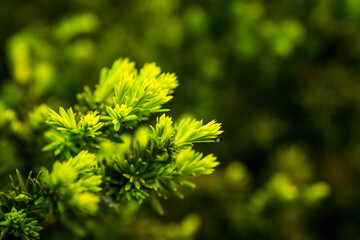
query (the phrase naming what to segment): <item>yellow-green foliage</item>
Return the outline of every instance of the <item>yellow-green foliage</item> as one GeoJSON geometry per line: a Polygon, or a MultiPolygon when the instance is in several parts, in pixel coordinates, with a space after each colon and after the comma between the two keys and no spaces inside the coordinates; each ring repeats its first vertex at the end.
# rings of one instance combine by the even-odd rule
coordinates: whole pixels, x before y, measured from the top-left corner
{"type": "MultiPolygon", "coordinates": [[[[155,63],[145,64],[138,73],[134,63],[125,58],[117,60],[109,70],[105,68],[101,71],[99,83],[93,93],[87,86],[84,93],[78,95],[79,105],[75,106],[76,112],[71,107],[66,111],[61,106],[58,113],[44,106],[40,106],[29,115],[33,126],[38,127],[44,119],[44,113],[48,113],[47,121],[48,129],[45,135],[50,142],[42,150],[53,151],[58,160],[53,164],[51,172],[44,168],[35,179],[30,174],[25,182],[17,171],[18,184],[13,182],[13,190],[8,193],[2,193],[1,208],[5,219],[11,207],[20,207],[20,213],[30,211],[36,220],[47,221],[55,216],[74,216],[78,217],[97,214],[101,200],[111,206],[118,206],[125,201],[135,200],[140,204],[147,199],[160,214],[164,213],[159,198],[167,199],[170,194],[183,198],[179,190],[180,185],[195,186],[186,179],[211,174],[219,163],[213,155],[204,156],[192,149],[194,143],[213,142],[222,133],[220,124],[212,121],[205,125],[200,121],[189,119],[182,120],[174,126],[172,119],[164,114],[158,119],[155,126],[140,126],[132,136],[128,130],[137,127],[138,123],[149,119],[152,114],[169,110],[162,107],[172,98],[173,89],[179,85],[174,74],[163,73],[155,63]]],[[[39,228],[34,227],[34,232],[16,232],[9,232],[6,227],[0,236],[15,235],[27,239],[38,236],[39,228]]],[[[0,111],[5,112],[8,118],[15,118],[11,111],[0,107],[0,111]]],[[[34,220],[33,225],[38,224],[34,220]]]]}
{"type": "Polygon", "coordinates": [[[5,220],[1,222],[0,221],[0,226],[4,227],[3,228],[0,235],[0,239],[2,239],[7,235],[14,235],[15,237],[19,237],[23,240],[26,240],[35,239],[39,238],[39,234],[38,232],[43,228],[39,226],[37,226],[38,221],[26,217],[26,213],[24,213],[24,208],[19,211],[13,207],[10,212],[5,214],[5,220]]]}
{"type": "Polygon", "coordinates": [[[67,161],[62,163],[60,162],[55,162],[51,173],[44,171],[43,181],[49,188],[50,193],[56,193],[57,206],[60,212],[64,211],[68,208],[72,209],[73,211],[77,209],[84,213],[95,213],[98,208],[98,204],[100,200],[100,196],[95,194],[101,190],[100,184],[102,183],[102,176],[94,174],[98,166],[96,158],[94,154],[91,154],[86,151],[82,151],[76,156],[71,158],[67,161]]]}

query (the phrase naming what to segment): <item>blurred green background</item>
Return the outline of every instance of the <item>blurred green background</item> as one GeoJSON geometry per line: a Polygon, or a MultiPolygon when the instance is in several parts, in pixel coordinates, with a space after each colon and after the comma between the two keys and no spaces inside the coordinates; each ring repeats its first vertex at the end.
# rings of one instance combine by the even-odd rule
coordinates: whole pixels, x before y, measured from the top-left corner
{"type": "Polygon", "coordinates": [[[221,164],[213,175],[199,178],[195,181],[198,187],[195,191],[188,191],[184,200],[174,198],[164,202],[165,215],[160,217],[146,204],[139,207],[131,202],[117,211],[113,208],[107,209],[97,216],[87,219],[79,226],[56,225],[42,231],[42,239],[287,239],[295,240],[318,239],[360,239],[360,10],[360,0],[191,0],[135,0],[131,1],[41,0],[26,1],[14,0],[1,0],[0,6],[0,184],[6,187],[8,174],[19,168],[24,172],[53,164],[51,154],[40,152],[45,143],[43,119],[38,116],[45,111],[43,103],[57,109],[59,105],[67,107],[76,104],[76,94],[82,91],[84,85],[95,86],[100,69],[120,57],[128,57],[140,67],[146,62],[156,62],[164,72],[175,72],[181,82],[171,103],[167,105],[175,119],[187,113],[207,122],[213,119],[223,123],[223,133],[218,143],[199,146],[199,150],[217,155],[221,164]]]}

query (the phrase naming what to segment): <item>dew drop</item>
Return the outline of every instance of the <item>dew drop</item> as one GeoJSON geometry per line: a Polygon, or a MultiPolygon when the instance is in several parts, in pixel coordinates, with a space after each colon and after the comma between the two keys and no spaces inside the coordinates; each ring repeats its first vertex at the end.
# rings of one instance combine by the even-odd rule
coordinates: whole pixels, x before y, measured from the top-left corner
{"type": "Polygon", "coordinates": [[[220,141],[220,139],[218,137],[215,141],[217,142],[215,143],[219,143],[220,141]]]}

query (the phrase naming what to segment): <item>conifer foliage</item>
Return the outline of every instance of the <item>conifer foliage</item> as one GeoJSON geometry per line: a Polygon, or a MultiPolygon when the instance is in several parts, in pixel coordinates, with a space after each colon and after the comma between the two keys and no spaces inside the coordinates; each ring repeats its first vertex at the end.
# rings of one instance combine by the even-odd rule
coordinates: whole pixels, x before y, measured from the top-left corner
{"type": "Polygon", "coordinates": [[[145,122],[152,114],[169,111],[162,106],[171,100],[173,91],[179,85],[175,74],[163,73],[155,63],[146,64],[138,71],[129,59],[118,59],[110,69],[105,68],[101,71],[99,83],[93,91],[88,87],[78,97],[78,106],[66,110],[60,106],[58,112],[48,108],[48,117],[46,121],[49,127],[45,135],[49,142],[42,150],[52,151],[58,160],[54,163],[51,171],[44,168],[34,177],[31,172],[25,180],[17,170],[17,179],[11,178],[12,190],[0,194],[0,239],[10,235],[26,240],[39,238],[39,231],[55,218],[66,216],[86,217],[95,214],[103,204],[117,205],[134,200],[140,204],[147,199],[158,213],[164,213],[159,200],[172,195],[184,197],[178,189],[181,185],[194,187],[191,178],[212,173],[218,163],[212,154],[205,156],[193,149],[194,143],[214,142],[221,133],[221,125],[215,121],[204,124],[189,117],[174,123],[171,117],[164,114],[158,117],[154,126],[148,126],[145,122]]]}

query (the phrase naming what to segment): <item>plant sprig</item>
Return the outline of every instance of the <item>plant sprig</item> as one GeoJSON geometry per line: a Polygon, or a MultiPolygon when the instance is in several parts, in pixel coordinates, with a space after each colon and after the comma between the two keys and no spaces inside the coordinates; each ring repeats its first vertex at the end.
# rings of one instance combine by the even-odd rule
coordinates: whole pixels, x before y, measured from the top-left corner
{"type": "Polygon", "coordinates": [[[0,194],[0,239],[10,234],[23,239],[37,239],[42,228],[38,225],[53,216],[61,215],[81,216],[94,215],[99,209],[99,203],[105,198],[113,203],[121,204],[125,200],[129,201],[134,200],[140,204],[148,199],[161,215],[164,211],[158,199],[162,198],[166,199],[172,195],[183,198],[180,189],[182,185],[195,186],[189,180],[197,176],[211,174],[219,163],[212,154],[206,156],[193,150],[194,144],[204,142],[213,142],[221,132],[221,124],[212,121],[204,125],[202,121],[186,118],[174,124],[172,118],[164,114],[157,118],[155,126],[148,125],[137,128],[139,123],[149,119],[151,114],[168,111],[163,105],[172,99],[173,90],[179,85],[175,74],[162,73],[160,68],[154,63],[145,64],[139,71],[135,68],[135,64],[127,59],[118,59],[110,69],[105,68],[101,71],[99,83],[92,92],[88,86],[83,93],[78,96],[79,104],[73,108],[65,109],[60,107],[58,112],[45,108],[49,115],[46,121],[49,127],[45,135],[50,143],[44,147],[43,151],[53,151],[58,159],[53,165],[52,171],[43,168],[35,179],[30,174],[25,182],[17,170],[17,183],[12,181],[13,190],[0,194]],[[135,128],[135,132],[130,137],[127,130],[135,128]]]}

